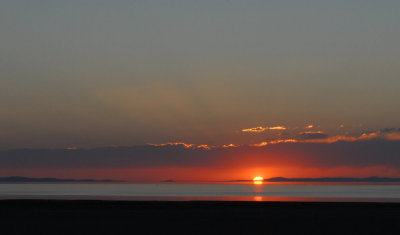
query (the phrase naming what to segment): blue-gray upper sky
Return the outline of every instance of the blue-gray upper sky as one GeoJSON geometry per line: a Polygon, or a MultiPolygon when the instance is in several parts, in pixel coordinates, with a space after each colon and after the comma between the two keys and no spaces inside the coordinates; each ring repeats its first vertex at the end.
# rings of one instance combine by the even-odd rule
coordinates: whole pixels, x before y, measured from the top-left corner
{"type": "Polygon", "coordinates": [[[400,101],[399,97],[400,79],[400,0],[308,0],[250,1],[234,0],[171,1],[165,0],[140,1],[116,0],[111,1],[99,0],[1,0],[0,6],[0,149],[32,147],[54,148],[71,146],[86,147],[183,141],[198,144],[253,143],[266,139],[281,138],[270,131],[255,135],[241,132],[245,128],[260,126],[286,126],[286,132],[279,132],[281,136],[299,134],[301,128],[311,124],[319,131],[333,135],[357,135],[391,127],[400,128],[400,101]]]}

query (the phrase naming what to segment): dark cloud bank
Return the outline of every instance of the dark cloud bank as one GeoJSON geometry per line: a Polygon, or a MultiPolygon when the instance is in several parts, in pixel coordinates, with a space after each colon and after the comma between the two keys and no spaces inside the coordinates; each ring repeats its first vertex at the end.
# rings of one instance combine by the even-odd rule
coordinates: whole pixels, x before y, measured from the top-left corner
{"type": "Polygon", "coordinates": [[[27,149],[0,151],[0,169],[99,169],[122,168],[147,168],[170,167],[230,167],[292,165],[314,167],[328,167],[345,166],[354,167],[387,166],[393,168],[400,168],[400,141],[393,141],[382,139],[349,142],[343,141],[332,143],[285,143],[256,147],[217,148],[209,150],[204,149],[186,148],[182,146],[149,146],[115,147],[69,150],[27,149]]]}

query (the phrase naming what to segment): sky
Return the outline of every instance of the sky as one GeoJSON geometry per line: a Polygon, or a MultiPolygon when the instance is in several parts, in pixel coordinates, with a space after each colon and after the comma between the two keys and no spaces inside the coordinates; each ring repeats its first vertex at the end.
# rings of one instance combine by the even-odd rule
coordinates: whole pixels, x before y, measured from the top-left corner
{"type": "MultiPolygon", "coordinates": [[[[273,0],[269,1],[253,0],[197,1],[191,0],[113,1],[99,0],[71,1],[51,0],[2,0],[0,6],[0,160],[9,162],[2,174],[79,176],[162,179],[177,171],[175,178],[203,179],[189,174],[196,165],[198,174],[226,178],[223,169],[238,177],[244,177],[245,173],[239,173],[239,167],[214,167],[209,157],[217,153],[224,155],[222,162],[229,162],[241,154],[247,159],[242,150],[248,148],[266,149],[260,156],[272,158],[268,150],[272,144],[298,150],[292,160],[299,164],[277,164],[262,160],[259,167],[251,163],[244,171],[275,176],[289,175],[318,176],[323,174],[365,176],[370,174],[400,176],[395,156],[400,156],[399,142],[400,124],[400,100],[398,94],[400,86],[400,26],[400,2],[396,0],[375,1],[371,0],[273,0]],[[138,148],[147,147],[163,152],[153,161],[166,163],[144,165],[134,162],[126,169],[99,167],[100,160],[88,153],[93,162],[84,169],[77,163],[61,173],[70,156],[51,165],[44,155],[43,165],[31,165],[14,159],[14,164],[8,160],[15,149],[30,149],[34,152],[19,157],[23,159],[35,156],[36,150],[61,151],[99,150],[110,147],[124,151],[127,147],[138,148]],[[324,164],[327,155],[305,147],[310,144],[317,149],[323,146],[325,152],[337,143],[354,144],[345,148],[349,155],[362,159],[360,154],[352,154],[360,143],[385,141],[376,148],[365,163],[361,161],[324,164]],[[198,156],[198,163],[181,166],[170,164],[171,153],[166,150],[171,146],[178,149],[183,148],[189,156],[199,149],[207,154],[198,156]],[[302,159],[300,155],[310,154],[310,151],[321,157],[302,159]],[[378,152],[388,153],[386,161],[376,161],[382,158],[378,152]],[[224,145],[234,150],[227,155],[223,154],[224,145]]],[[[136,159],[142,153],[131,150],[129,155],[136,159]]]]}

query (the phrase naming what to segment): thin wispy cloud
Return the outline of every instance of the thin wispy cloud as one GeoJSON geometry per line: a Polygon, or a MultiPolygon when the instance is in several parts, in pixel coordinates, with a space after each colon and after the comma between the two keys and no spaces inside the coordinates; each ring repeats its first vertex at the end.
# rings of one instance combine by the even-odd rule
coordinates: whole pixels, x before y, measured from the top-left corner
{"type": "Polygon", "coordinates": [[[287,128],[283,126],[276,126],[274,127],[270,127],[267,129],[272,130],[286,130],[287,128]]]}
{"type": "MultiPolygon", "coordinates": [[[[148,145],[153,146],[159,147],[164,146],[182,146],[186,148],[191,148],[197,146],[194,144],[189,144],[182,142],[167,142],[169,143],[164,143],[158,144],[148,143],[148,145]]],[[[203,146],[205,145],[200,145],[203,146]]]]}
{"type": "Polygon", "coordinates": [[[287,128],[283,126],[279,126],[267,127],[257,126],[259,127],[255,127],[243,129],[240,131],[245,132],[249,132],[256,133],[263,132],[267,130],[286,130],[287,128]]]}
{"type": "Polygon", "coordinates": [[[204,149],[209,150],[212,148],[209,145],[205,144],[195,145],[197,144],[190,144],[182,142],[170,142],[166,143],[157,144],[151,143],[147,143],[147,145],[157,147],[174,146],[181,146],[188,149],[190,148],[195,149],[204,149]]]}
{"type": "Polygon", "coordinates": [[[156,144],[152,143],[148,143],[147,145],[156,147],[175,146],[180,146],[184,148],[191,149],[203,149],[207,150],[223,148],[235,148],[247,146],[252,147],[261,147],[269,145],[279,144],[284,143],[333,143],[341,141],[348,142],[352,142],[359,141],[376,139],[391,140],[400,140],[400,132],[391,132],[387,133],[379,130],[379,131],[368,133],[364,133],[358,136],[344,135],[339,135],[329,136],[327,132],[321,131],[311,131],[301,132],[297,134],[294,138],[275,139],[261,142],[253,144],[231,144],[215,145],[211,146],[206,144],[194,144],[182,142],[171,142],[156,144]]]}

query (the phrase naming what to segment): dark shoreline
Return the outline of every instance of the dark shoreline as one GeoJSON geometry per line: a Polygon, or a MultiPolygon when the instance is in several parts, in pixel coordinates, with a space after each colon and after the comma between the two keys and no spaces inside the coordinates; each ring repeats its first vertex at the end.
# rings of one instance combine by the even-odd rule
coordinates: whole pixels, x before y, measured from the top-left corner
{"type": "Polygon", "coordinates": [[[333,202],[239,202],[231,201],[227,202],[219,201],[123,201],[79,200],[0,200],[0,220],[5,234],[148,234],[174,234],[178,233],[193,234],[351,234],[397,234],[400,229],[400,203],[333,202]]]}

